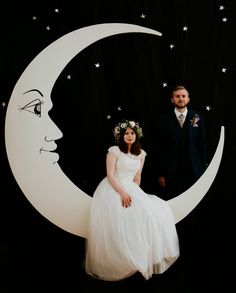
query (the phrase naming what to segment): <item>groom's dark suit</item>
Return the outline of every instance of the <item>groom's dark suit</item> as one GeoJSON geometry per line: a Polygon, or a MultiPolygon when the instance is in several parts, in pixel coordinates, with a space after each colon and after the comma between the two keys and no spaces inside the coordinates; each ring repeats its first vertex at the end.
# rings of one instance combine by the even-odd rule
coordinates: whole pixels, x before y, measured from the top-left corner
{"type": "MultiPolygon", "coordinates": [[[[160,194],[163,199],[168,200],[182,193],[194,184],[194,182],[202,175],[206,168],[206,132],[203,118],[200,114],[188,109],[182,129],[174,111],[173,110],[165,114],[160,118],[158,128],[158,160],[157,165],[158,173],[158,177],[162,176],[165,177],[166,187],[160,188],[160,194]],[[194,124],[193,120],[194,114],[201,119],[194,124]]],[[[181,257],[172,271],[174,275],[178,276],[178,283],[186,285],[189,281],[187,268],[191,265],[192,254],[195,246],[195,219],[192,213],[177,226],[177,230],[179,238],[180,252],[181,257]]]]}
{"type": "Polygon", "coordinates": [[[157,166],[158,170],[158,175],[166,177],[166,188],[163,189],[166,199],[172,198],[174,196],[181,193],[190,187],[203,173],[206,167],[206,132],[203,117],[199,114],[189,109],[182,129],[174,111],[173,110],[165,114],[160,118],[158,128],[159,129],[158,136],[158,162],[157,166]],[[193,121],[195,115],[200,118],[199,121],[193,121]]]}

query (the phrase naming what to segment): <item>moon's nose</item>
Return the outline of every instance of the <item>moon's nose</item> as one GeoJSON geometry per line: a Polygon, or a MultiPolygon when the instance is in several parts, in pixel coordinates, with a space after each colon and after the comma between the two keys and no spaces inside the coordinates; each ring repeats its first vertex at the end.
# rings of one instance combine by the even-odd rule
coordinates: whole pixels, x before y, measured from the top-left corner
{"type": "Polygon", "coordinates": [[[48,125],[50,125],[47,132],[48,132],[46,136],[45,137],[45,141],[52,141],[57,140],[63,137],[63,133],[62,132],[54,122],[54,121],[50,119],[50,124],[48,125]]]}

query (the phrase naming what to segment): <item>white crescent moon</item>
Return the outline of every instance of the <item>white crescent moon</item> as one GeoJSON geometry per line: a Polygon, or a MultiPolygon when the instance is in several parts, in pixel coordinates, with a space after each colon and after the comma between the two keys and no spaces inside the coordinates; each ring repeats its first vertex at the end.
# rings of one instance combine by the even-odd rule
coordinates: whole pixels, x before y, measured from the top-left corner
{"type": "MultiPolygon", "coordinates": [[[[77,187],[63,172],[58,164],[59,155],[55,153],[56,147],[56,140],[62,138],[62,133],[51,119],[48,113],[52,107],[51,92],[57,78],[69,61],[81,51],[98,40],[114,35],[124,33],[143,33],[161,36],[160,32],[137,25],[117,23],[109,23],[88,26],[74,31],[63,36],[48,46],[30,63],[21,76],[15,86],[8,105],[5,124],[5,139],[7,155],[12,172],[19,186],[31,204],[46,218],[54,224],[71,233],[86,238],[88,231],[88,219],[90,206],[92,198],[77,187]]],[[[197,204],[206,193],[213,181],[222,155],[223,144],[221,136],[217,152],[207,170],[195,185],[178,197],[169,201],[174,213],[177,222],[189,213],[197,204]]]]}

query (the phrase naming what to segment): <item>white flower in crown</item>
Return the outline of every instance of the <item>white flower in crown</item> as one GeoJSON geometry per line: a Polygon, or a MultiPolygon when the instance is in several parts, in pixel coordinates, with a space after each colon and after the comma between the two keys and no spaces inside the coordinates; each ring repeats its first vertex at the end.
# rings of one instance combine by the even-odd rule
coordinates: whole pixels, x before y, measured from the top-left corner
{"type": "Polygon", "coordinates": [[[132,128],[136,125],[134,121],[129,121],[129,124],[131,127],[132,128]]]}
{"type": "Polygon", "coordinates": [[[120,132],[120,130],[118,126],[117,127],[116,126],[114,130],[115,134],[119,134],[120,132]]]}
{"type": "Polygon", "coordinates": [[[124,129],[127,128],[128,124],[127,126],[127,123],[121,123],[120,127],[124,129]]]}

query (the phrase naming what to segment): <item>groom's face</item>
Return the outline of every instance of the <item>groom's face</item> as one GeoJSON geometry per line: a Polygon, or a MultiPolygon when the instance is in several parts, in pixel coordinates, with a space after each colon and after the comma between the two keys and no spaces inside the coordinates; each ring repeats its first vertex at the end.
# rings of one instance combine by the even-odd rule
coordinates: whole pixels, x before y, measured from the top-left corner
{"type": "Polygon", "coordinates": [[[189,98],[189,94],[188,94],[187,90],[183,89],[178,90],[174,91],[172,95],[172,99],[171,100],[175,107],[178,107],[176,108],[182,109],[186,107],[190,100],[189,98]]]}

